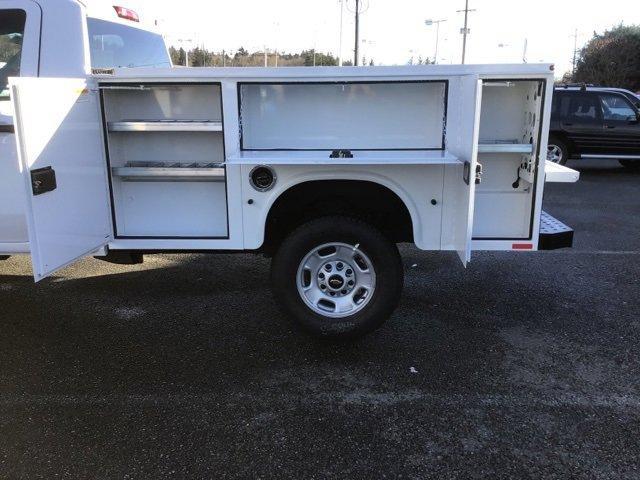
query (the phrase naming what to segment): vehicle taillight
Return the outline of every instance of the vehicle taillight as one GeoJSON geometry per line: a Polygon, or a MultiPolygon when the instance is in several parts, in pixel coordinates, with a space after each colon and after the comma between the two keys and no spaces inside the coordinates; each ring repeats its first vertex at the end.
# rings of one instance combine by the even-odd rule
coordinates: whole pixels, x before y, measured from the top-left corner
{"type": "Polygon", "coordinates": [[[123,7],[118,6],[114,6],[114,8],[118,16],[121,18],[129,20],[136,22],[139,22],[139,18],[138,14],[134,11],[130,9],[123,7]]]}
{"type": "Polygon", "coordinates": [[[512,249],[515,250],[533,250],[533,244],[529,243],[525,243],[521,244],[517,243],[513,243],[515,244],[512,244],[512,249]]]}

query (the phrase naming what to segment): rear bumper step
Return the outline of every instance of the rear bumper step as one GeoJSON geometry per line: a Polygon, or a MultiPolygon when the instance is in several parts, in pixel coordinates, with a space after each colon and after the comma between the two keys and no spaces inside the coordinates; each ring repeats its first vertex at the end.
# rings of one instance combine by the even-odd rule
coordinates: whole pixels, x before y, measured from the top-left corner
{"type": "Polygon", "coordinates": [[[116,264],[121,265],[131,265],[142,264],[144,260],[142,254],[138,252],[116,251],[110,250],[106,255],[102,256],[93,256],[98,260],[104,261],[108,263],[116,264]]]}
{"type": "Polygon", "coordinates": [[[538,250],[553,250],[563,248],[568,248],[572,247],[574,230],[569,227],[549,214],[543,211],[541,215],[540,232],[539,237],[538,250]]]}

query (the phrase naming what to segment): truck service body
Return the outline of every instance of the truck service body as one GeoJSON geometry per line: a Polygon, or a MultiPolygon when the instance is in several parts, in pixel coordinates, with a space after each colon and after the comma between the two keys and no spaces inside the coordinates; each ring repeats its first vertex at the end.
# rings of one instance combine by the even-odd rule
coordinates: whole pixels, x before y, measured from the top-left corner
{"type": "MultiPolygon", "coordinates": [[[[35,278],[40,280],[88,254],[113,259],[160,251],[260,251],[273,256],[272,279],[274,292],[284,311],[313,333],[334,336],[355,336],[374,330],[395,309],[402,286],[402,269],[396,243],[412,242],[422,250],[456,251],[464,266],[470,261],[472,250],[530,251],[571,246],[572,230],[541,211],[545,181],[574,182],[579,176],[574,170],[545,162],[554,70],[549,64],[384,67],[258,68],[133,68],[91,71],[85,50],[85,66],[62,78],[21,77],[10,80],[19,156],[14,165],[22,177],[24,207],[35,278]]],[[[87,15],[83,3],[63,2],[80,22],[83,40],[87,15]]]]}

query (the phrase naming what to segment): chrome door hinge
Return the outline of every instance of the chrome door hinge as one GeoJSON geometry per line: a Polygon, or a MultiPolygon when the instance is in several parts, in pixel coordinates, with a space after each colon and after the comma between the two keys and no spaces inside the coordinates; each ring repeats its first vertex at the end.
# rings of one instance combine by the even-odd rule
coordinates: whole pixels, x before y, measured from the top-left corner
{"type": "Polygon", "coordinates": [[[480,184],[482,180],[483,170],[482,164],[481,164],[478,162],[476,166],[475,179],[475,183],[476,185],[480,184]]]}

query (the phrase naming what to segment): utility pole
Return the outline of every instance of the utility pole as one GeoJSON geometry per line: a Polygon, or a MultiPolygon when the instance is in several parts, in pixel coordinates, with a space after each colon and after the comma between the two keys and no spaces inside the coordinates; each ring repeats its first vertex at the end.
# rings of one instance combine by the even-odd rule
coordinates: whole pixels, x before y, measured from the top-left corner
{"type": "Polygon", "coordinates": [[[343,29],[343,18],[344,4],[344,0],[339,0],[340,6],[340,16],[339,35],[339,39],[338,62],[338,66],[342,66],[342,51],[343,29]]]}
{"type": "Polygon", "coordinates": [[[463,35],[462,59],[462,64],[465,64],[466,50],[467,36],[470,31],[468,27],[468,13],[476,11],[475,9],[468,9],[469,0],[465,0],[465,10],[459,10],[456,12],[464,12],[464,27],[460,30],[463,35]]]}
{"type": "Polygon", "coordinates": [[[574,38],[574,49],[573,53],[572,70],[572,77],[575,77],[576,64],[577,60],[577,46],[578,32],[577,27],[573,36],[574,38]]]}
{"type": "Polygon", "coordinates": [[[359,48],[359,4],[360,0],[355,0],[355,37],[354,60],[354,66],[358,66],[359,48]]]}
{"type": "Polygon", "coordinates": [[[364,13],[368,8],[368,0],[354,0],[354,7],[353,11],[349,6],[348,0],[343,0],[347,2],[347,11],[355,13],[355,32],[354,57],[353,65],[358,67],[359,61],[359,47],[360,39],[359,24],[360,14],[364,13]]]}
{"type": "Polygon", "coordinates": [[[264,67],[267,67],[268,65],[268,59],[267,48],[265,44],[264,49],[264,67]]]}

